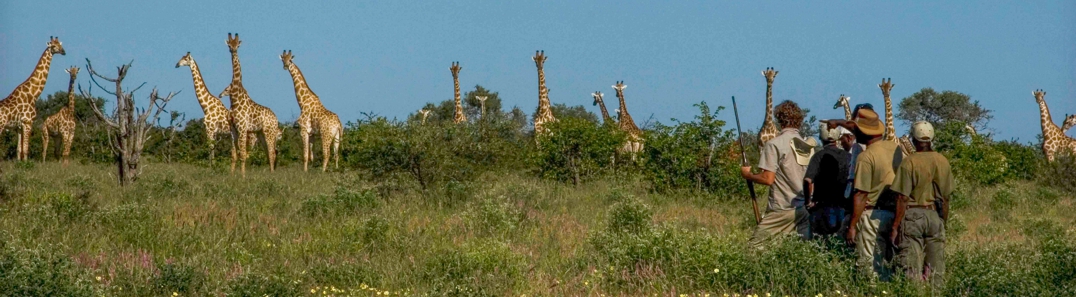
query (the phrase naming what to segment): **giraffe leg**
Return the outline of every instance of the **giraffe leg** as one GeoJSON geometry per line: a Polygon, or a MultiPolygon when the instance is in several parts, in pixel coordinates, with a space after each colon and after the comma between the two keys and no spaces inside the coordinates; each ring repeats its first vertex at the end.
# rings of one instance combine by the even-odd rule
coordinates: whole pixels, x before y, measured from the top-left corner
{"type": "Polygon", "coordinates": [[[231,174],[234,174],[235,167],[237,159],[237,134],[233,129],[230,134],[230,139],[231,139],[230,143],[231,163],[231,174]]]}
{"type": "Polygon", "coordinates": [[[64,148],[62,157],[63,159],[63,166],[67,166],[69,163],[69,156],[73,142],[74,132],[70,131],[65,134],[63,138],[64,144],[64,148]]]}
{"type": "Polygon", "coordinates": [[[276,140],[277,142],[279,132],[270,130],[269,132],[263,133],[264,134],[267,146],[267,155],[269,160],[270,172],[275,172],[276,146],[276,140]]]}
{"type": "Polygon", "coordinates": [[[215,143],[217,139],[216,135],[215,134],[217,133],[209,132],[211,133],[207,133],[207,139],[209,151],[209,158],[210,166],[212,166],[213,162],[215,159],[215,143]]]}
{"type": "MultiPolygon", "coordinates": [[[[245,178],[245,170],[246,160],[248,155],[247,148],[249,133],[241,132],[239,135],[239,140],[237,141],[239,148],[239,158],[241,171],[241,175],[245,178]]],[[[234,164],[233,167],[234,170],[234,164]]]]}
{"type": "Polygon", "coordinates": [[[308,164],[311,158],[310,145],[310,133],[307,129],[300,127],[301,131],[300,136],[302,140],[303,152],[302,156],[304,168],[304,172],[308,172],[308,164]]]}
{"type": "Polygon", "coordinates": [[[42,125],[42,140],[43,144],[42,151],[42,162],[45,162],[46,160],[48,150],[49,142],[49,134],[48,127],[47,123],[42,125]]]}
{"type": "Polygon", "coordinates": [[[29,146],[30,138],[32,131],[32,122],[28,121],[24,121],[23,125],[23,129],[22,146],[23,150],[22,160],[28,160],[29,154],[29,146]]]}
{"type": "Polygon", "coordinates": [[[331,157],[330,150],[332,142],[332,138],[323,130],[320,136],[322,145],[322,169],[324,173],[327,169],[330,157],[331,157]]]}
{"type": "Polygon", "coordinates": [[[339,131],[337,135],[334,139],[334,152],[335,168],[339,170],[340,148],[340,144],[342,136],[342,128],[341,131],[339,131]]]}

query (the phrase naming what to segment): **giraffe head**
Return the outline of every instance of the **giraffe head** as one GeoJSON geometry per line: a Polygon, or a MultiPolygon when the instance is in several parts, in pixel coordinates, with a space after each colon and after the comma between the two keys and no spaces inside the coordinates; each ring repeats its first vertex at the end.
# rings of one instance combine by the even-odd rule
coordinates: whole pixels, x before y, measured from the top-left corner
{"type": "Polygon", "coordinates": [[[289,50],[284,50],[282,54],[280,56],[281,61],[282,59],[284,69],[289,69],[293,64],[293,60],[294,56],[293,56],[291,51],[289,50]]]}
{"type": "Polygon", "coordinates": [[[833,107],[833,109],[838,109],[849,105],[849,103],[850,97],[848,97],[843,94],[841,94],[838,100],[833,107]]]}
{"type": "Polygon", "coordinates": [[[1076,114],[1072,115],[1066,115],[1065,119],[1063,123],[1062,130],[1067,130],[1072,127],[1076,125],[1076,114]]]}
{"type": "Polygon", "coordinates": [[[1038,89],[1032,92],[1037,102],[1041,104],[1045,102],[1044,99],[1046,92],[1041,89],[1038,89]]]}
{"type": "Polygon", "coordinates": [[[888,97],[890,96],[890,92],[893,87],[896,86],[891,83],[891,78],[883,78],[882,83],[878,85],[881,89],[883,93],[883,96],[888,97]]]}
{"type": "Polygon", "coordinates": [[[623,89],[625,89],[627,87],[624,83],[623,85],[623,81],[617,81],[615,85],[611,86],[616,90],[616,93],[617,97],[623,97],[623,89]]]}
{"type": "Polygon", "coordinates": [[[537,67],[543,67],[544,63],[545,62],[547,57],[544,54],[544,50],[538,50],[540,51],[536,51],[536,53],[534,57],[532,57],[532,59],[536,64],[537,67]]]}
{"type": "Polygon", "coordinates": [[[475,96],[475,97],[480,103],[484,104],[484,103],[488,98],[488,96],[475,96]]]}
{"type": "Polygon", "coordinates": [[[455,62],[453,62],[451,67],[450,68],[451,73],[452,71],[452,75],[454,78],[458,78],[458,74],[461,69],[463,69],[459,66],[459,62],[457,61],[455,62]]]}
{"type": "Polygon", "coordinates": [[[71,66],[71,67],[65,70],[65,72],[69,73],[72,79],[74,79],[77,75],[77,74],[80,70],[80,68],[73,66],[71,66]]]}
{"type": "Polygon", "coordinates": [[[232,52],[237,52],[238,49],[241,43],[240,39],[239,41],[238,33],[234,34],[234,38],[232,33],[228,33],[228,38],[226,42],[227,45],[231,53],[232,52]]]}
{"type": "Polygon", "coordinates": [[[177,63],[175,67],[176,68],[182,67],[183,66],[190,66],[194,64],[194,60],[191,55],[188,51],[177,63]]]}
{"type": "Polygon", "coordinates": [[[599,91],[595,91],[597,92],[592,93],[594,100],[592,104],[593,105],[595,106],[603,102],[603,94],[599,91]]]}
{"type": "Polygon", "coordinates": [[[47,47],[52,54],[58,54],[65,55],[65,51],[62,45],[62,42],[59,41],[57,37],[50,36],[50,41],[47,45],[47,47]]]}
{"type": "Polygon", "coordinates": [[[769,67],[762,71],[762,72],[768,83],[772,84],[776,77],[778,73],[773,67],[769,67]]]}

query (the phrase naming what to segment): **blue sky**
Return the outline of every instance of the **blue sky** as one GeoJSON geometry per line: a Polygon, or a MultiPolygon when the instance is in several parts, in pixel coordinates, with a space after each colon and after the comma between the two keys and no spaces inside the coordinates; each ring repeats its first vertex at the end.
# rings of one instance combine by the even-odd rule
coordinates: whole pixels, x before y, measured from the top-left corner
{"type": "MultiPolygon", "coordinates": [[[[50,35],[60,36],[68,55],[55,58],[45,94],[66,89],[67,76],[62,69],[90,58],[99,69],[112,73],[115,66],[134,59],[128,79],[132,87],[144,81],[165,91],[183,91],[169,107],[187,113],[189,118],[203,116],[194,97],[189,69],[173,67],[188,50],[198,62],[211,91],[218,92],[230,81],[230,58],[224,41],[228,32],[240,32],[245,85],[254,100],[273,109],[282,121],[293,120],[299,114],[290,77],[278,57],[283,49],[294,50],[295,61],[326,106],[348,121],[367,111],[401,119],[424,104],[452,98],[451,61],[461,62],[460,80],[465,91],[478,84],[500,93],[506,105],[532,111],[537,103],[536,69],[530,57],[540,48],[549,56],[545,68],[552,102],[592,107],[590,93],[597,90],[611,94],[614,81],[625,80],[630,112],[639,124],[652,116],[666,123],[669,118],[690,119],[696,112],[693,102],[730,106],[729,96],[737,96],[745,126],[757,129],[763,117],[765,82],[759,71],[771,66],[780,71],[774,90],[776,100],[795,100],[824,118],[842,117],[842,111],[830,109],[840,93],[851,95],[853,103],[883,104],[877,85],[884,76],[893,78],[895,101],[924,87],[965,92],[996,113],[990,126],[999,138],[1032,141],[1040,131],[1032,90],[1043,88],[1056,120],[1076,109],[1076,1],[977,1],[975,7],[956,2],[903,1],[899,3],[867,1],[751,1],[740,4],[711,1],[550,1],[524,3],[519,1],[339,1],[106,1],[59,1],[37,0],[0,2],[0,92],[7,93],[28,76],[50,35]]],[[[89,81],[85,71],[79,78],[84,85],[89,81]]]]}

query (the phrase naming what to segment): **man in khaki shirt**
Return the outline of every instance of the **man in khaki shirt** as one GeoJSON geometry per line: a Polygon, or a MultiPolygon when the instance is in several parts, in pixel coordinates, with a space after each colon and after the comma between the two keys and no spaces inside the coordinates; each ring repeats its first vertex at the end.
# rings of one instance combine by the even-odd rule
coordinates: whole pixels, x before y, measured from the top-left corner
{"type": "Polygon", "coordinates": [[[748,245],[753,248],[762,248],[764,243],[775,237],[786,234],[796,234],[802,238],[810,239],[809,214],[805,207],[802,187],[806,166],[798,163],[792,147],[792,139],[801,139],[798,130],[803,120],[802,111],[795,102],[785,100],[774,108],[775,117],[782,129],[778,136],[766,142],[761,149],[759,162],[760,174],[752,174],[750,165],[741,168],[742,177],[758,184],[770,186],[769,197],[766,211],[751,237],[748,245]]]}
{"type": "Polygon", "coordinates": [[[894,178],[894,158],[898,152],[896,143],[889,141],[882,141],[885,126],[873,110],[859,109],[856,119],[854,132],[858,142],[867,144],[867,148],[857,158],[854,182],[853,211],[847,237],[848,242],[854,245],[857,257],[856,265],[862,272],[885,280],[889,279],[891,272],[888,266],[892,256],[892,247],[890,246],[889,235],[894,217],[894,213],[888,209],[877,208],[879,200],[886,193],[894,178]]]}
{"type": "Polygon", "coordinates": [[[917,152],[904,159],[898,171],[892,187],[899,195],[897,202],[896,215],[892,229],[891,241],[900,247],[899,259],[909,279],[916,280],[929,279],[933,285],[941,285],[943,281],[942,276],[945,271],[944,257],[945,233],[944,218],[939,213],[935,201],[943,202],[941,214],[948,215],[948,200],[953,190],[953,178],[948,160],[942,155],[932,150],[932,141],[934,137],[934,128],[929,122],[916,122],[912,127],[913,142],[917,152]]]}

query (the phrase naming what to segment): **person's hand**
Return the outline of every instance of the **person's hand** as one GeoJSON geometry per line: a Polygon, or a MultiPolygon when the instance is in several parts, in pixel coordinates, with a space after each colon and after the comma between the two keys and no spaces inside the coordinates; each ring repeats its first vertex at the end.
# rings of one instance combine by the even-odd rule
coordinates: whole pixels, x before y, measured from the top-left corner
{"type": "Polygon", "coordinates": [[[846,239],[847,243],[851,246],[855,244],[854,240],[856,235],[856,231],[854,226],[850,226],[850,227],[846,235],[846,239]]]}
{"type": "Polygon", "coordinates": [[[751,166],[742,166],[741,169],[741,176],[746,179],[750,177],[752,175],[751,170],[751,166]]]}
{"type": "Polygon", "coordinates": [[[889,239],[891,243],[894,246],[899,246],[899,232],[896,231],[898,230],[892,230],[892,231],[890,234],[889,239]]]}
{"type": "Polygon", "coordinates": [[[817,204],[817,203],[812,201],[806,205],[807,210],[812,210],[817,204]]]}

